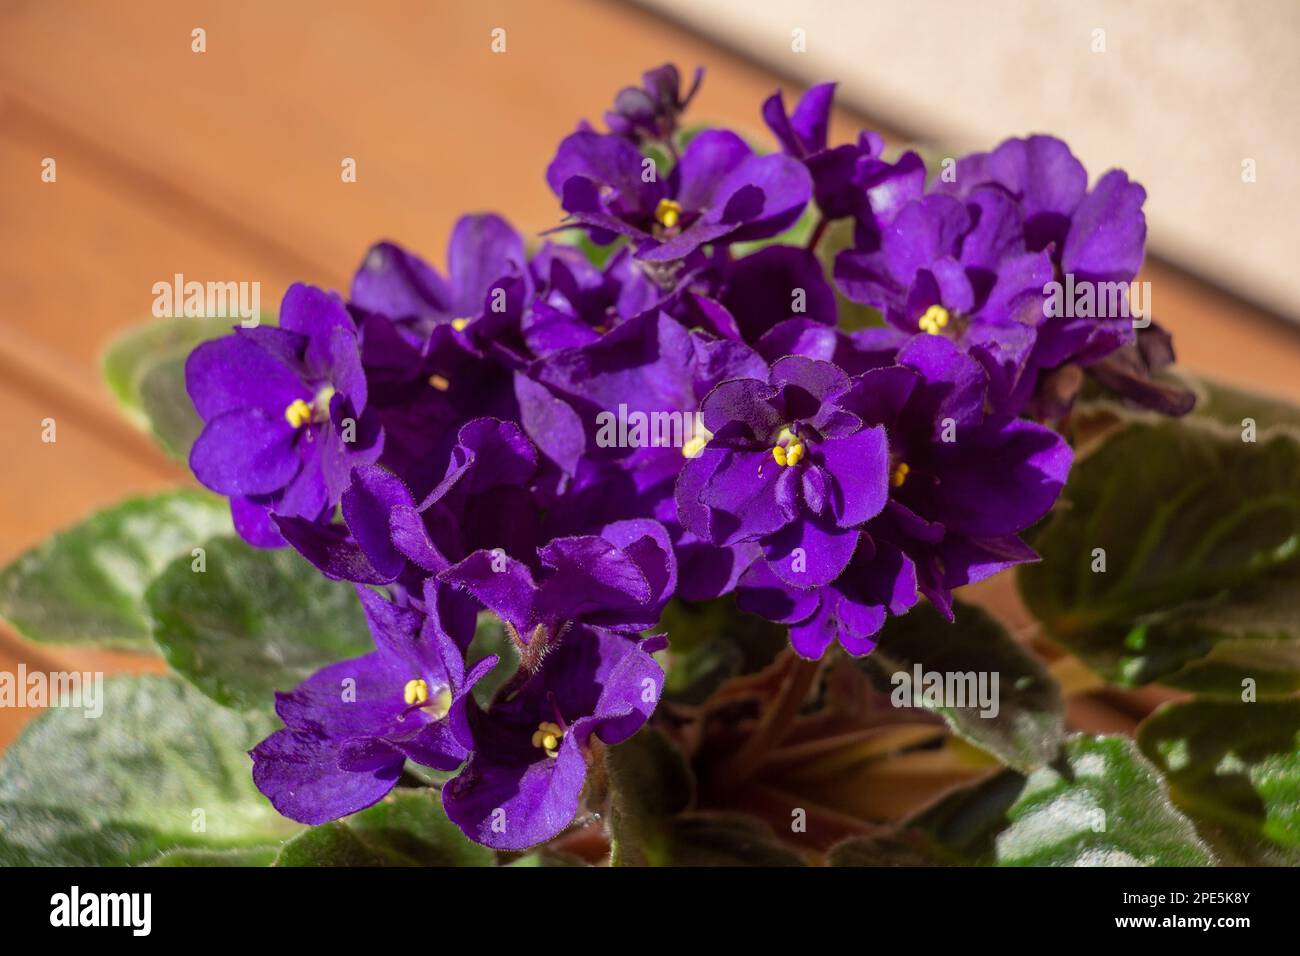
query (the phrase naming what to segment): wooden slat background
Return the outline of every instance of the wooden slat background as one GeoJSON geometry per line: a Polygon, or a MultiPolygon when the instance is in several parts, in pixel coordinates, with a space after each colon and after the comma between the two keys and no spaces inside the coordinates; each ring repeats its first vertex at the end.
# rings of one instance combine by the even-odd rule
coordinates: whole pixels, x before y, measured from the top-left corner
{"type": "MultiPolygon", "coordinates": [[[[542,176],[555,144],[582,116],[597,120],[617,89],[664,60],[709,69],[693,115],[759,132],[758,106],[780,79],[635,7],[596,0],[380,0],[376,3],[136,0],[125,2],[9,0],[0,11],[0,437],[7,452],[0,470],[0,563],[59,529],[127,495],[183,484],[191,480],[117,414],[97,372],[99,356],[114,333],[149,318],[153,283],[172,277],[262,282],[262,305],[274,308],[287,284],[298,279],[343,289],[366,246],[382,236],[410,244],[440,263],[452,222],[464,211],[497,210],[534,233],[555,223],[558,210],[542,176]],[[357,160],[358,182],[342,183],[339,164],[346,156],[357,160]],[[57,443],[40,442],[41,419],[58,421],[57,443]],[[207,53],[191,52],[191,30],[206,29],[207,53]],[[40,181],[45,156],[57,160],[57,183],[40,181]],[[491,53],[491,30],[506,29],[506,53],[491,53]]],[[[1162,265],[1148,267],[1158,317],[1174,331],[1184,366],[1300,401],[1300,336],[1258,312],[1162,265]]],[[[151,658],[30,646],[0,624],[0,670],[28,667],[158,668],[151,658]]],[[[28,713],[0,710],[0,748],[10,741],[28,713]]],[[[845,139],[870,120],[842,110],[832,132],[845,139]]],[[[1056,131],[1069,139],[1069,116],[1056,131]]]]}

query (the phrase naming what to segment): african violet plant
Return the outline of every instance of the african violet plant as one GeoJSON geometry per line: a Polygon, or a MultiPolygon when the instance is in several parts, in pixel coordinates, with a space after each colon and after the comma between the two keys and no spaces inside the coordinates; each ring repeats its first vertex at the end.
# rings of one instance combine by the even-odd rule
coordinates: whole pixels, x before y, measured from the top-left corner
{"type": "Polygon", "coordinates": [[[367,251],[346,297],[303,284],[288,289],[275,324],[172,319],[120,342],[106,363],[113,390],[214,495],[185,491],[125,503],[22,557],[0,579],[5,615],[30,639],[160,650],[173,675],[111,679],[98,722],[58,708],[32,724],[0,768],[0,858],[7,862],[371,864],[617,863],[646,864],[1196,864],[1300,861],[1300,628],[1296,617],[1300,484],[1294,409],[1171,375],[1172,342],[1130,294],[1145,251],[1144,189],[1116,170],[1093,182],[1063,141],[1039,134],[928,168],[915,151],[888,158],[878,134],[830,145],[831,83],[811,88],[789,112],[778,92],[760,110],[779,149],[756,147],[733,131],[680,125],[697,88],[665,65],[619,94],[601,129],[585,122],[561,142],[545,173],[564,215],[538,245],[494,214],[466,215],[453,228],[444,272],[389,241],[367,251]],[[1014,569],[1032,623],[1007,589],[967,587],[1014,569]]]}

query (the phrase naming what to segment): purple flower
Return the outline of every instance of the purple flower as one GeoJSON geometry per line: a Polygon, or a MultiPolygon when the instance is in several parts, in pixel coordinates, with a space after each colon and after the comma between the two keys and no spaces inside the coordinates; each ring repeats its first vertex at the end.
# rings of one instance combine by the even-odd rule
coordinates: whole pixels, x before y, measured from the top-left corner
{"type": "Polygon", "coordinates": [[[542,658],[568,627],[580,622],[612,631],[635,633],[653,626],[676,587],[677,568],[668,532],[657,522],[646,518],[609,523],[599,534],[555,538],[539,549],[535,559],[521,560],[502,551],[477,551],[438,575],[440,581],[467,592],[502,619],[524,653],[525,667],[542,658]]]}
{"type": "Polygon", "coordinates": [[[455,223],[448,247],[448,278],[444,278],[423,260],[392,243],[382,241],[371,248],[353,278],[350,301],[358,308],[393,319],[418,344],[422,344],[436,326],[450,325],[456,333],[465,333],[467,341],[490,335],[508,313],[507,306],[522,307],[523,285],[513,297],[509,280],[525,280],[527,271],[522,238],[505,220],[493,214],[466,215],[455,223]],[[481,323],[471,332],[468,328],[475,323],[481,323]]]}
{"type": "Polygon", "coordinates": [[[1040,519],[1054,505],[1068,474],[1073,456],[1067,443],[1052,430],[1023,420],[984,414],[987,380],[980,365],[941,336],[918,336],[899,352],[897,365],[867,372],[859,376],[842,402],[869,424],[882,425],[890,436],[890,492],[888,504],[866,529],[875,539],[896,545],[915,565],[919,590],[944,613],[950,615],[951,590],[1037,557],[1016,535],[1040,519]]]}
{"type": "Polygon", "coordinates": [[[614,253],[603,269],[593,266],[577,247],[546,243],[530,264],[536,291],[527,308],[521,323],[521,337],[530,357],[545,357],[559,351],[591,344],[625,321],[652,308],[663,297],[661,291],[647,279],[633,261],[630,251],[624,248],[614,253]]]}
{"type": "Polygon", "coordinates": [[[703,400],[703,420],[712,437],[699,456],[688,461],[677,483],[676,498],[681,522],[696,535],[719,545],[757,541],[772,572],[792,588],[815,588],[831,583],[842,573],[856,551],[861,526],[879,513],[888,498],[888,451],[885,428],[868,426],[840,403],[853,384],[848,374],[828,363],[791,355],[773,364],[765,380],[735,379],[721,383],[703,400]]]}
{"type": "Polygon", "coordinates": [[[315,521],[338,502],[354,465],[374,461],[383,449],[383,434],[374,415],[367,415],[367,383],[360,359],[355,325],[340,298],[315,288],[296,283],[287,291],[281,306],[280,326],[236,330],[236,334],[201,344],[190,355],[186,364],[187,391],[205,425],[190,454],[190,467],[202,484],[230,498],[236,528],[248,542],[265,547],[283,544],[269,518],[271,512],[315,521]]]}
{"type": "Polygon", "coordinates": [[[686,257],[704,245],[768,238],[783,231],[799,218],[811,194],[811,179],[801,163],[781,155],[757,156],[735,132],[714,129],[695,135],[670,173],[664,176],[635,146],[620,137],[581,130],[564,139],[547,171],[547,181],[575,222],[587,226],[594,240],[606,244],[621,235],[631,238],[642,261],[667,264],[686,257]]]}
{"type": "Polygon", "coordinates": [[[473,745],[467,714],[468,694],[480,678],[497,663],[489,656],[466,675],[462,653],[450,639],[415,610],[394,605],[369,589],[357,588],[377,649],[362,657],[333,664],[317,672],[291,693],[277,695],[277,712],[285,725],[252,750],[254,782],[281,814],[307,824],[324,823],[373,805],[393,788],[407,759],[440,770],[454,770],[466,760],[473,745]]]}
{"type": "Polygon", "coordinates": [[[880,235],[878,248],[871,251],[846,250],[837,257],[834,274],[841,289],[849,298],[881,309],[888,323],[908,335],[926,333],[950,337],[979,360],[991,379],[990,399],[995,410],[1013,413],[1025,404],[1036,383],[1031,362],[1044,316],[1045,289],[1053,275],[1049,253],[1026,251],[1021,209],[1000,187],[987,186],[971,191],[965,202],[938,193],[906,203],[880,235]]]}
{"type": "Polygon", "coordinates": [[[610,132],[636,143],[646,141],[669,141],[676,131],[678,118],[686,109],[698,90],[704,73],[703,67],[696,67],[690,89],[682,95],[679,72],[673,64],[666,64],[644,73],[642,87],[626,87],[616,95],[613,110],[605,113],[605,120],[610,132]]]}
{"type": "Polygon", "coordinates": [[[830,147],[828,143],[829,121],[836,83],[826,83],[811,87],[803,94],[792,113],[787,113],[781,91],[774,92],[762,105],[762,116],[785,154],[803,161],[812,177],[814,197],[821,213],[829,220],[853,216],[865,221],[885,220],[900,201],[900,195],[918,195],[924,184],[924,167],[918,155],[909,151],[895,164],[881,160],[884,143],[878,133],[862,130],[856,143],[830,147]]]}
{"type": "MultiPolygon", "coordinates": [[[[767,560],[754,562],[737,585],[738,607],[790,626],[790,639],[798,654],[816,660],[835,639],[853,655],[867,654],[888,614],[903,614],[916,602],[918,591],[951,618],[951,590],[1037,556],[1015,536],[1045,514],[1059,495],[1070,465],[1070,448],[1052,431],[1028,422],[984,414],[987,378],[979,364],[942,337],[918,336],[905,345],[895,364],[867,370],[836,391],[836,407],[859,422],[859,430],[888,434],[887,460],[867,469],[887,476],[888,498],[854,532],[851,550],[830,562],[834,549],[812,542],[800,552],[763,548],[767,560]],[[814,567],[826,567],[825,574],[808,574],[814,567]]],[[[758,494],[732,503],[747,534],[756,533],[772,506],[758,494]]],[[[706,498],[688,479],[689,468],[678,488],[679,509],[706,517],[694,500],[706,498]]],[[[870,459],[861,454],[831,470],[840,475],[870,459]]],[[[716,511],[706,516],[717,523],[716,511]]]]}
{"type": "Polygon", "coordinates": [[[651,715],[662,691],[664,674],[650,654],[664,645],[660,637],[637,642],[599,628],[580,625],[569,630],[536,670],[509,695],[500,694],[487,712],[471,711],[476,750],[467,767],[444,787],[442,795],[445,812],[471,839],[500,850],[520,850],[552,839],[568,826],[577,812],[594,741],[612,745],[631,737],[651,715]]]}

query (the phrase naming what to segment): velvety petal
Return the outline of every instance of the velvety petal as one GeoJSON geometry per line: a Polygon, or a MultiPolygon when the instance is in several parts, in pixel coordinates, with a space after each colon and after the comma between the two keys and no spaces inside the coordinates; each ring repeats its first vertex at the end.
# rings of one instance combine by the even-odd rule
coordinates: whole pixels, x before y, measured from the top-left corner
{"type": "Polygon", "coordinates": [[[763,553],[772,572],[788,585],[795,588],[818,588],[829,584],[841,574],[852,559],[860,535],[856,529],[840,529],[821,518],[803,516],[775,534],[762,540],[763,553]]]}
{"type": "Polygon", "coordinates": [[[399,505],[412,507],[414,503],[404,483],[389,471],[375,466],[363,466],[353,470],[351,486],[342,495],[341,504],[343,516],[348,528],[359,547],[379,574],[394,580],[405,567],[406,559],[393,543],[389,520],[390,512],[399,505]]]}
{"type": "Polygon", "coordinates": [[[801,248],[773,245],[737,260],[727,271],[721,303],[733,317],[743,337],[747,342],[754,342],[779,322],[792,317],[803,317],[813,322],[830,325],[836,322],[837,308],[833,290],[824,277],[821,265],[811,253],[801,248]]]}
{"type": "Polygon", "coordinates": [[[809,660],[819,660],[836,638],[838,630],[838,622],[831,608],[821,606],[817,612],[804,622],[792,625],[789,630],[789,637],[793,648],[800,657],[809,660]]]}
{"type": "Polygon", "coordinates": [[[856,527],[878,514],[887,500],[890,477],[890,456],[885,427],[878,425],[863,429],[848,437],[831,439],[820,444],[816,450],[833,480],[831,502],[837,525],[843,528],[856,527]]]}
{"type": "Polygon", "coordinates": [[[448,248],[448,266],[452,295],[452,308],[460,317],[472,317],[480,312],[485,296],[496,281],[505,277],[524,274],[525,255],[522,238],[503,218],[492,214],[462,216],[454,226],[448,248]]]}
{"type": "Polygon", "coordinates": [[[961,351],[943,335],[918,335],[900,350],[897,363],[920,373],[922,380],[914,391],[909,404],[909,415],[914,415],[919,423],[929,423],[934,437],[940,435],[943,419],[951,418],[960,429],[964,426],[974,425],[982,420],[987,377],[978,361],[961,351]]]}
{"type": "Polygon", "coordinates": [[[279,328],[307,336],[305,359],[309,369],[320,373],[331,366],[331,343],[335,330],[354,334],[355,327],[339,295],[301,283],[294,283],[286,292],[280,307],[279,328]]]}
{"type": "Polygon", "coordinates": [[[381,571],[374,566],[366,554],[341,526],[328,524],[295,516],[275,515],[273,520],[283,538],[329,579],[381,585],[396,579],[405,562],[396,562],[396,571],[390,565],[387,571],[381,571]]]}
{"type": "Polygon", "coordinates": [[[1146,197],[1143,187],[1129,180],[1124,171],[1112,170],[1104,175],[1076,209],[1061,253],[1062,270],[1082,281],[1105,282],[1127,282],[1132,280],[1142,263],[1146,233],[1146,222],[1142,207],[1146,197]]]}
{"type": "Polygon", "coordinates": [[[787,424],[784,410],[776,404],[780,390],[764,382],[753,379],[738,379],[720,383],[704,398],[701,408],[704,426],[712,433],[726,438],[743,437],[754,443],[763,443],[774,437],[783,425],[787,424]]]}
{"type": "Polygon", "coordinates": [[[957,441],[949,444],[939,443],[931,446],[935,470],[940,472],[940,493],[934,496],[929,513],[954,533],[979,537],[996,537],[1024,530],[1048,512],[1059,496],[1073,460],[1069,445],[1054,431],[1027,421],[992,418],[982,425],[959,433],[957,441]]]}
{"type": "Polygon", "coordinates": [[[350,772],[338,768],[340,742],[308,733],[280,729],[252,750],[254,783],[280,814],[301,823],[319,825],[361,810],[379,801],[394,787],[405,762],[401,755],[394,752],[389,760],[377,764],[368,772],[350,772]]]}
{"type": "Polygon", "coordinates": [[[789,522],[790,518],[777,499],[776,486],[781,472],[786,470],[777,465],[769,452],[728,451],[721,459],[701,493],[700,502],[711,508],[710,529],[714,544],[731,544],[756,539],[779,530],[789,522]]]}
{"type": "MultiPolygon", "coordinates": [[[[585,615],[611,626],[640,621],[643,616],[634,612],[649,607],[656,596],[644,572],[633,557],[603,538],[592,536],[556,538],[538,551],[542,561],[552,572],[543,583],[538,601],[539,614],[545,621],[568,621],[585,615]]],[[[662,564],[656,573],[665,573],[662,564]]],[[[651,623],[657,615],[650,613],[651,623]]]]}
{"type": "Polygon", "coordinates": [[[312,394],[295,372],[247,337],[232,335],[201,343],[187,357],[185,365],[186,389],[201,419],[208,421],[227,412],[251,407],[258,408],[270,418],[281,418],[289,405],[297,399],[310,401],[312,394]]]}
{"type": "Polygon", "coordinates": [[[788,623],[804,621],[815,613],[820,604],[819,590],[791,588],[774,573],[765,559],[754,562],[742,576],[736,588],[736,603],[740,610],[758,615],[776,623],[788,623]]]}
{"type": "Polygon", "coordinates": [[[717,204],[720,184],[743,162],[752,155],[752,151],[742,138],[729,130],[715,129],[702,131],[694,137],[683,152],[675,173],[678,178],[677,200],[686,210],[703,211],[717,204]]]}
{"type": "Polygon", "coordinates": [[[283,488],[299,471],[301,463],[295,448],[296,431],[282,417],[272,418],[259,408],[243,408],[223,413],[207,423],[191,450],[189,461],[191,469],[202,484],[219,493],[232,496],[268,494],[283,488]]]}
{"type": "Polygon", "coordinates": [[[396,319],[445,315],[451,308],[451,292],[437,272],[423,260],[390,242],[381,242],[371,247],[353,279],[350,294],[351,301],[360,308],[396,319]]]}

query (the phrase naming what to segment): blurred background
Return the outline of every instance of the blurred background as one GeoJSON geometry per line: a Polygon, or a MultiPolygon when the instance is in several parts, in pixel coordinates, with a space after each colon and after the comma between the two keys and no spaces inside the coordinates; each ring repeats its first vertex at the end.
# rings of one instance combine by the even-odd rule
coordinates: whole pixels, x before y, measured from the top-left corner
{"type": "MultiPolygon", "coordinates": [[[[1300,289],[1295,224],[1300,218],[1300,4],[1292,0],[1019,0],[878,2],[874,0],[509,0],[377,0],[371,3],[244,0],[0,0],[0,439],[8,452],[0,469],[0,564],[57,530],[127,496],[193,482],[119,414],[99,374],[99,358],[115,333],[150,320],[154,283],[173,280],[261,282],[262,308],[272,310],[295,279],[343,290],[369,243],[391,237],[441,264],[450,225],[465,211],[498,210],[528,233],[555,225],[559,210],[542,177],[555,146],[581,116],[597,122],[618,89],[664,61],[708,70],[691,118],[725,123],[764,140],[759,104],[776,87],[794,97],[810,82],[837,78],[842,96],[831,135],[846,140],[864,126],[879,129],[894,143],[927,144],[942,154],[992,146],[1007,136],[1049,131],[1069,141],[1093,176],[1120,165],[1147,187],[1151,255],[1142,279],[1151,280],[1154,316],[1172,332],[1184,368],[1300,402],[1300,289]],[[57,442],[40,441],[46,418],[57,421],[57,442]],[[341,163],[355,159],[356,182],[342,182],[341,163]],[[504,29],[505,52],[492,52],[493,30],[504,29]],[[204,30],[205,52],[193,52],[195,29],[204,30]],[[53,158],[56,181],[42,179],[53,158]]],[[[0,623],[0,669],[151,669],[160,662],[102,651],[65,651],[26,644],[0,623]]],[[[27,712],[0,709],[0,747],[11,741],[27,712]]]]}

